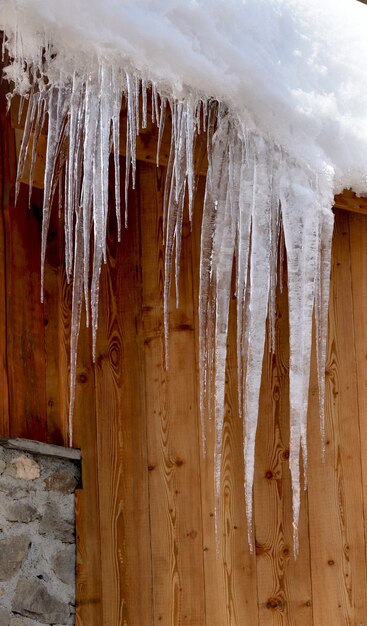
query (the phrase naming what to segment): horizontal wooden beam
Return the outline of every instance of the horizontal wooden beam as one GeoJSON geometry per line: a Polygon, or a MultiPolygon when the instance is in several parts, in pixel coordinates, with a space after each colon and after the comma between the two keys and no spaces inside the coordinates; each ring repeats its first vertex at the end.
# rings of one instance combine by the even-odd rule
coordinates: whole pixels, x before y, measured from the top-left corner
{"type": "Polygon", "coordinates": [[[334,208],[346,210],[355,213],[363,214],[367,214],[367,197],[358,197],[353,191],[349,189],[350,190],[344,190],[342,194],[336,195],[335,198],[334,208]]]}
{"type": "Polygon", "coordinates": [[[15,450],[22,452],[27,452],[40,455],[49,456],[76,461],[81,461],[81,450],[74,448],[68,448],[52,444],[48,444],[32,440],[17,438],[14,439],[0,439],[0,445],[4,448],[15,450]]]}

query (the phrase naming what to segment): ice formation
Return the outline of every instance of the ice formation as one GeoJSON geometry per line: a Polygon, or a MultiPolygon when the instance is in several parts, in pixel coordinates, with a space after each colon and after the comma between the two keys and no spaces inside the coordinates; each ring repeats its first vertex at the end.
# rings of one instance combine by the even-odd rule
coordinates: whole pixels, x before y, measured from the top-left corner
{"type": "Polygon", "coordinates": [[[196,0],[191,2],[154,0],[77,0],[0,0],[0,23],[6,34],[4,45],[10,60],[5,72],[12,84],[12,94],[18,93],[29,102],[19,159],[19,181],[28,149],[34,166],[37,140],[47,118],[48,123],[42,235],[42,269],[45,261],[46,239],[55,190],[58,186],[63,199],[67,277],[73,281],[72,311],[70,433],[72,426],[78,337],[83,301],[93,329],[93,353],[98,325],[99,275],[105,258],[110,154],[114,153],[118,234],[127,219],[127,189],[135,183],[137,133],[147,123],[148,97],[161,139],[168,110],[172,121],[171,149],[167,169],[163,212],[165,248],[164,321],[166,344],[168,336],[168,303],[173,273],[178,287],[183,213],[186,199],[191,220],[195,187],[194,148],[198,132],[207,132],[208,167],[201,233],[199,313],[202,437],[205,450],[205,407],[212,404],[215,422],[215,486],[217,521],[219,507],[227,334],[232,272],[235,266],[237,309],[237,350],[239,410],[243,419],[244,483],[250,543],[252,547],[252,494],[259,395],[267,318],[269,323],[270,346],[274,345],[278,251],[287,256],[290,326],[290,464],[292,478],[295,553],[300,501],[300,451],[307,477],[307,408],[313,313],[316,320],[316,339],[322,437],[324,430],[324,379],[334,194],[346,187],[367,192],[367,8],[352,0],[196,0]],[[121,98],[127,104],[125,214],[121,217],[119,156],[121,98]],[[87,280],[92,267],[91,289],[87,280]]]}

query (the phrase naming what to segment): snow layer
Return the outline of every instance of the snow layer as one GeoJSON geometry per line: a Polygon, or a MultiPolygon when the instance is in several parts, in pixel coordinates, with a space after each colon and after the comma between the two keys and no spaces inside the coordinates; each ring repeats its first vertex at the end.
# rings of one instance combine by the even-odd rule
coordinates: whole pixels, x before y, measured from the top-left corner
{"type": "MultiPolygon", "coordinates": [[[[205,451],[205,410],[213,401],[216,430],[215,459],[216,521],[219,507],[226,351],[232,268],[235,259],[237,310],[237,344],[240,412],[244,420],[245,491],[250,546],[252,542],[252,492],[259,392],[267,321],[269,315],[270,343],[274,348],[278,251],[284,243],[287,257],[290,316],[291,469],[296,552],[300,494],[299,457],[301,448],[307,471],[307,405],[313,312],[315,308],[321,424],[323,434],[324,377],[332,227],[333,195],[348,186],[361,193],[367,190],[367,8],[354,0],[195,0],[191,2],[154,0],[115,1],[111,0],[0,0],[0,22],[4,27],[12,62],[6,73],[15,83],[14,90],[29,98],[27,119],[19,162],[20,174],[32,132],[38,136],[47,113],[48,123],[44,204],[42,263],[55,185],[62,191],[65,216],[66,270],[73,283],[70,418],[73,410],[77,342],[83,299],[92,322],[94,346],[98,322],[99,274],[106,255],[107,187],[110,151],[113,147],[117,191],[119,187],[119,115],[122,96],[127,100],[128,122],[126,137],[127,172],[124,191],[135,177],[135,140],[140,125],[145,126],[148,94],[152,101],[153,116],[162,133],[167,107],[172,115],[172,138],[164,201],[165,259],[165,332],[168,336],[168,304],[173,266],[178,284],[182,220],[186,196],[190,215],[195,184],[193,157],[195,138],[202,128],[207,131],[209,165],[202,221],[199,311],[202,431],[205,451]],[[88,285],[89,265],[93,265],[91,294],[88,285]],[[93,237],[93,259],[89,252],[93,237]],[[69,151],[61,149],[67,140],[69,151]]],[[[120,229],[121,218],[120,193],[116,193],[116,212],[120,229]]]]}
{"type": "Polygon", "coordinates": [[[180,0],[61,0],[0,0],[0,21],[9,33],[18,24],[25,58],[32,58],[44,35],[64,57],[60,61],[64,67],[66,55],[70,72],[82,62],[81,53],[85,55],[84,63],[90,67],[94,64],[93,54],[97,54],[100,60],[115,61],[127,69],[157,83],[161,92],[167,89],[170,95],[180,97],[189,91],[223,100],[244,119],[270,134],[282,147],[321,171],[327,166],[336,171],[335,188],[352,187],[361,192],[366,191],[367,127],[367,91],[364,87],[367,77],[366,7],[355,0],[196,0],[184,2],[180,0]]]}

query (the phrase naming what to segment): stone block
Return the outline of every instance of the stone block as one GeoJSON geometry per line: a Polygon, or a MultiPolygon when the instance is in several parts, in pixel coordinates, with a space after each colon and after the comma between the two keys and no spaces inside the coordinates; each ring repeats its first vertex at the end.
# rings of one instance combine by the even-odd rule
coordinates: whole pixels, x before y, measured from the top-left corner
{"type": "Polygon", "coordinates": [[[65,469],[59,469],[48,477],[45,481],[46,490],[53,491],[57,491],[63,494],[70,494],[74,492],[77,484],[77,480],[72,472],[65,469]]]}
{"type": "Polygon", "coordinates": [[[6,467],[6,463],[5,462],[3,459],[0,459],[0,475],[2,474],[6,467]]]}
{"type": "Polygon", "coordinates": [[[28,550],[31,543],[29,537],[22,535],[20,536],[13,536],[0,540],[0,581],[6,581],[11,579],[19,570],[28,553],[28,550]]]}
{"type": "Polygon", "coordinates": [[[54,572],[59,579],[63,582],[68,585],[72,585],[75,578],[75,549],[73,545],[66,547],[55,554],[51,560],[51,566],[54,572]]]}
{"type": "Polygon", "coordinates": [[[2,607],[0,607],[0,626],[9,626],[10,622],[10,614],[8,610],[2,607]]]}
{"type": "Polygon", "coordinates": [[[25,577],[20,577],[16,589],[12,605],[12,610],[17,613],[26,617],[30,617],[37,620],[43,624],[65,624],[69,621],[70,613],[69,605],[54,597],[47,589],[44,583],[36,579],[29,579],[25,577]]]}
{"type": "Polygon", "coordinates": [[[5,517],[8,521],[24,523],[28,523],[34,520],[39,516],[36,508],[25,502],[18,502],[11,505],[5,510],[5,517]]]}
{"type": "Polygon", "coordinates": [[[74,543],[75,539],[74,520],[64,518],[63,511],[53,502],[48,502],[45,507],[42,518],[40,522],[39,529],[40,534],[45,535],[49,535],[65,543],[74,543]]]}
{"type": "Polygon", "coordinates": [[[34,480],[40,477],[40,469],[39,465],[35,460],[28,456],[24,455],[20,455],[12,459],[6,470],[6,474],[14,478],[19,479],[30,481],[30,480],[34,480]]]}

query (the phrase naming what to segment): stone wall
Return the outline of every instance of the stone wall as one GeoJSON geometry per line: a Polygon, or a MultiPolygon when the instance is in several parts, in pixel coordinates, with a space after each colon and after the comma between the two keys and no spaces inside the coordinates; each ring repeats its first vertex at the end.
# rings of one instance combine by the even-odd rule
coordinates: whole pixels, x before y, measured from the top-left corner
{"type": "Polygon", "coordinates": [[[75,624],[75,535],[74,492],[80,478],[79,460],[80,456],[78,451],[40,444],[23,440],[0,440],[0,626],[40,626],[46,624],[61,626],[69,626],[75,624]]]}

